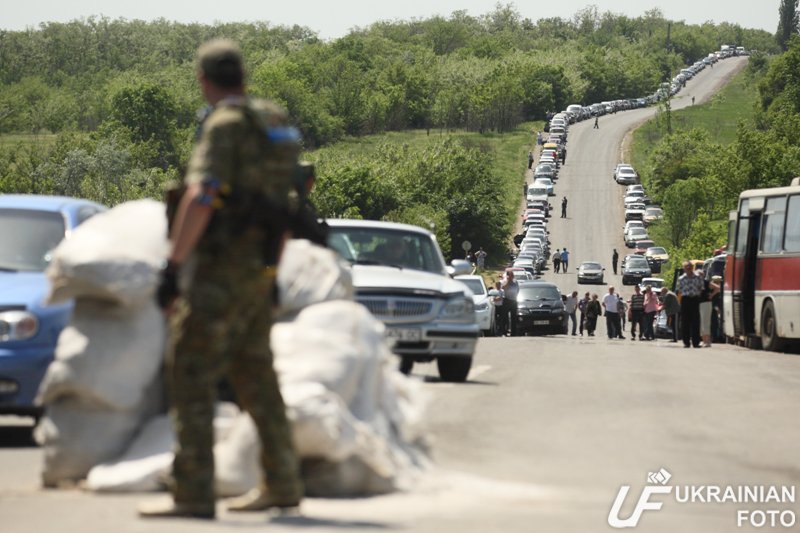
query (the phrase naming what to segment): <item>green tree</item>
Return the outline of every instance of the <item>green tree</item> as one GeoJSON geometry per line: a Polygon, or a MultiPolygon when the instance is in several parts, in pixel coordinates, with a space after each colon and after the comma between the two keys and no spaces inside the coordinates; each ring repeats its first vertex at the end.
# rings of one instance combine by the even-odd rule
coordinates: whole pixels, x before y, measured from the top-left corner
{"type": "Polygon", "coordinates": [[[798,33],[798,27],[800,23],[800,17],[798,13],[798,3],[800,0],[781,0],[779,7],[779,20],[776,37],[778,44],[782,50],[787,51],[790,38],[798,33]]]}

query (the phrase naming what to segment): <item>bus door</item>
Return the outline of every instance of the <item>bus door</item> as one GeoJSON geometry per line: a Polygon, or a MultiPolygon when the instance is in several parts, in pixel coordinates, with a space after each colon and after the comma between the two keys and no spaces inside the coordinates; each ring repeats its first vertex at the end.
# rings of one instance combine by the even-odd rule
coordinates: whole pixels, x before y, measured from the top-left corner
{"type": "Polygon", "coordinates": [[[735,278],[741,280],[741,284],[738,305],[740,312],[738,313],[734,309],[735,320],[737,313],[740,319],[737,336],[745,336],[755,335],[755,300],[757,261],[761,230],[761,226],[764,203],[764,198],[750,198],[746,212],[744,204],[739,213],[739,224],[736,247],[737,260],[736,265],[743,270],[735,274],[735,278]]]}

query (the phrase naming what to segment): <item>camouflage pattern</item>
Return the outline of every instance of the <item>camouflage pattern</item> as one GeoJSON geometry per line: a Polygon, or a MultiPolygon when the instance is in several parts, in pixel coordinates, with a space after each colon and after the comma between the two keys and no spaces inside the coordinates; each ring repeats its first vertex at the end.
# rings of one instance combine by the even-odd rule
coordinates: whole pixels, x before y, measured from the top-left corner
{"type": "MultiPolygon", "coordinates": [[[[173,467],[175,502],[180,503],[214,503],[213,410],[218,380],[224,376],[228,378],[242,407],[250,413],[258,429],[262,444],[261,462],[265,479],[272,494],[287,501],[299,501],[302,494],[298,463],[291,439],[291,433],[273,364],[269,341],[272,318],[274,276],[265,274],[260,247],[266,237],[263,227],[240,225],[252,207],[246,201],[219,205],[212,224],[196,248],[193,259],[195,267],[189,287],[171,315],[171,343],[167,359],[167,370],[178,446],[173,467]]],[[[296,163],[296,147],[278,146],[265,152],[262,127],[285,125],[286,115],[280,108],[266,102],[232,99],[220,103],[206,120],[189,165],[186,178],[187,184],[217,180],[223,190],[235,190],[239,198],[248,198],[258,193],[267,194],[273,202],[288,204],[292,177],[296,163]]]]}

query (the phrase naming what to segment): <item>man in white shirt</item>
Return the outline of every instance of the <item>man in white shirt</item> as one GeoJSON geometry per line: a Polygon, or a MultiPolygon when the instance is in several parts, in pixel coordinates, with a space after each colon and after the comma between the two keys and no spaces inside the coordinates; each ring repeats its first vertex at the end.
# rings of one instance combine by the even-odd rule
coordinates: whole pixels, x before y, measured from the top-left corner
{"type": "Polygon", "coordinates": [[[576,313],[578,306],[578,292],[574,290],[571,295],[566,298],[565,303],[565,309],[567,314],[569,318],[572,322],[572,335],[575,336],[577,335],[577,320],[576,313]]]}
{"type": "Polygon", "coordinates": [[[620,317],[618,312],[619,298],[613,286],[609,286],[608,292],[604,297],[602,301],[602,305],[605,310],[607,333],[609,339],[622,338],[620,328],[620,317]]]}

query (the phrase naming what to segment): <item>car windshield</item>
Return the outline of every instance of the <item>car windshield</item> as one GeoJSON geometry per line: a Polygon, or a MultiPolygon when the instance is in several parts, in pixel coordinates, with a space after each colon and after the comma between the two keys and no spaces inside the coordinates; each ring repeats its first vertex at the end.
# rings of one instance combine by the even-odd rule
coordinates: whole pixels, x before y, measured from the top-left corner
{"type": "Polygon", "coordinates": [[[529,188],[528,194],[531,195],[546,195],[548,190],[544,187],[534,187],[530,189],[529,188]]]}
{"type": "Polygon", "coordinates": [[[657,216],[662,214],[662,210],[659,208],[650,208],[646,209],[646,215],[652,215],[657,216]]]}
{"type": "Polygon", "coordinates": [[[638,235],[646,235],[646,229],[645,229],[641,227],[633,227],[629,230],[629,234],[633,236],[638,235]]]}
{"type": "Polygon", "coordinates": [[[627,268],[650,268],[646,260],[637,256],[636,258],[630,258],[626,263],[627,268]]]}
{"type": "Polygon", "coordinates": [[[445,272],[445,265],[435,242],[426,234],[400,230],[369,227],[330,226],[329,245],[350,263],[370,265],[381,265],[418,270],[440,274],[445,272]]]}
{"type": "Polygon", "coordinates": [[[667,253],[664,247],[651,247],[647,249],[647,253],[652,255],[659,254],[665,254],[667,253]]]}
{"type": "Polygon", "coordinates": [[[602,269],[601,265],[598,263],[586,262],[581,265],[581,269],[582,268],[586,270],[598,270],[602,269]]]}
{"type": "Polygon", "coordinates": [[[631,210],[644,210],[645,206],[642,204],[633,203],[628,205],[628,209],[631,210]]]}
{"type": "Polygon", "coordinates": [[[482,282],[478,279],[457,279],[469,287],[473,294],[478,295],[484,295],[485,293],[484,286],[482,282]]]}
{"type": "Polygon", "coordinates": [[[545,299],[552,300],[560,300],[561,298],[558,289],[552,286],[537,286],[535,287],[521,287],[518,299],[522,301],[530,300],[528,301],[545,300],[545,299]]]}
{"type": "Polygon", "coordinates": [[[0,217],[0,271],[27,271],[40,272],[44,271],[50,260],[50,251],[58,245],[64,237],[66,229],[64,219],[60,213],[18,209],[1,209],[0,217]]]}

